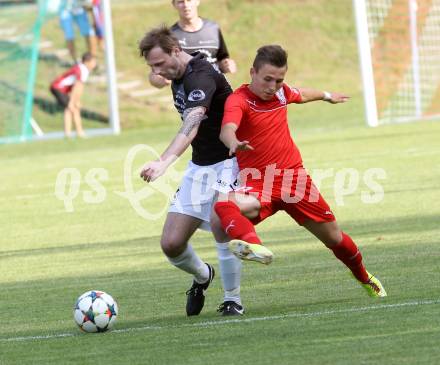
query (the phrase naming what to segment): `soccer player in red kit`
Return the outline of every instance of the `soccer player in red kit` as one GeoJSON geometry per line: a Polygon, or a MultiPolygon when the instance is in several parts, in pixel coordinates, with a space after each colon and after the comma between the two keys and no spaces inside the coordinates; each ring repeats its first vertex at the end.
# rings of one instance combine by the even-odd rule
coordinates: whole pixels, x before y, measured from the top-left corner
{"type": "Polygon", "coordinates": [[[379,280],[366,271],[360,251],[349,235],[341,231],[330,208],[315,186],[303,166],[301,155],[290,134],[287,119],[287,105],[291,103],[303,103],[322,100],[335,104],[347,101],[348,97],[342,94],[324,92],[307,88],[292,88],[283,82],[287,69],[287,53],[278,45],[262,46],[258,51],[251,70],[251,83],[243,85],[227,98],[226,102],[220,138],[229,149],[231,154],[236,153],[240,172],[240,188],[215,204],[211,220],[212,230],[217,242],[230,242],[231,251],[239,258],[269,264],[272,260],[272,252],[262,245],[253,225],[283,209],[299,224],[306,228],[329,248],[339,260],[343,262],[372,297],[386,297],[386,292],[379,280]]]}

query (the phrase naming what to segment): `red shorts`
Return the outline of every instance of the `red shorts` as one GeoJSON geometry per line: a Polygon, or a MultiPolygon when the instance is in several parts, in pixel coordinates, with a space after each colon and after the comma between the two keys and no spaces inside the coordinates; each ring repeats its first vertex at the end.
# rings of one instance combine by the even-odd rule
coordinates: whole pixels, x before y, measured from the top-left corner
{"type": "Polygon", "coordinates": [[[236,192],[254,196],[260,201],[261,207],[259,214],[256,218],[250,219],[253,224],[257,224],[278,211],[283,210],[293,218],[299,225],[303,225],[306,220],[310,219],[316,222],[330,222],[335,221],[335,217],[329,206],[313,183],[313,181],[304,169],[300,169],[291,173],[286,172],[281,176],[275,176],[272,184],[262,179],[254,180],[249,180],[242,186],[236,190],[236,192]]]}

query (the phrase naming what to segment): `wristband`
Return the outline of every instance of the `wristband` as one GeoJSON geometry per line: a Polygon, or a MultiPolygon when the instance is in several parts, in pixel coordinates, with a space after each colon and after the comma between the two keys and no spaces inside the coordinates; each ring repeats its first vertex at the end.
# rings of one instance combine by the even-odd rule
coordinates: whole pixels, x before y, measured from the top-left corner
{"type": "Polygon", "coordinates": [[[326,101],[330,101],[332,100],[332,96],[330,92],[324,91],[323,90],[324,96],[322,100],[326,101]]]}

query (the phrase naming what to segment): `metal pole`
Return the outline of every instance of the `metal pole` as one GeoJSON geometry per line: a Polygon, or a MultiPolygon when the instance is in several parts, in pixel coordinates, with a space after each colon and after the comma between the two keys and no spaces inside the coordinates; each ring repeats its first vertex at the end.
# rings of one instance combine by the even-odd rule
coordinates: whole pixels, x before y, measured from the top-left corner
{"type": "Polygon", "coordinates": [[[117,89],[116,72],[114,52],[114,47],[112,27],[111,9],[110,0],[102,0],[104,20],[105,53],[107,74],[108,88],[108,99],[109,105],[110,125],[114,134],[120,134],[120,124],[119,115],[118,98],[117,89]]]}
{"type": "Polygon", "coordinates": [[[418,118],[422,116],[421,96],[420,83],[420,67],[418,47],[417,36],[417,15],[418,7],[417,0],[409,0],[408,6],[409,4],[410,26],[411,41],[412,63],[412,69],[414,88],[415,115],[418,118]]]}
{"type": "Polygon", "coordinates": [[[31,138],[32,136],[31,120],[32,116],[33,101],[35,81],[37,72],[39,50],[39,46],[41,35],[41,28],[46,15],[47,5],[47,0],[39,0],[37,5],[38,7],[38,14],[37,19],[32,30],[33,34],[33,39],[31,51],[30,67],[28,76],[24,110],[22,123],[21,140],[25,140],[31,138]]]}
{"type": "Polygon", "coordinates": [[[366,4],[365,0],[353,0],[353,5],[355,12],[357,35],[357,39],[360,63],[364,94],[365,113],[366,113],[367,124],[372,127],[378,126],[378,116],[376,100],[374,77],[371,53],[371,47],[369,37],[366,4]]]}

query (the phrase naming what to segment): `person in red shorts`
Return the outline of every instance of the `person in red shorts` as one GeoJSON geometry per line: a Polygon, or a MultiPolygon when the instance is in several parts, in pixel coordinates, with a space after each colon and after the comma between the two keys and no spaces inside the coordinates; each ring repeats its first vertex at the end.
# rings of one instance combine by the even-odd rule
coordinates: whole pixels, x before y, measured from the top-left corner
{"type": "Polygon", "coordinates": [[[78,137],[85,137],[82,125],[80,100],[84,89],[84,84],[87,80],[91,71],[96,67],[96,59],[91,53],[87,52],[83,54],[81,63],[75,65],[54,80],[50,86],[50,90],[57,101],[58,105],[64,109],[64,131],[67,138],[71,137],[72,121],[73,121],[78,137]]]}
{"type": "Polygon", "coordinates": [[[272,262],[273,253],[262,244],[253,226],[280,210],[284,211],[321,241],[348,267],[371,297],[386,297],[386,292],[379,280],[365,269],[360,251],[349,235],[343,232],[339,227],[332,211],[313,183],[303,166],[301,155],[290,134],[287,118],[287,105],[291,103],[298,104],[322,100],[334,104],[346,102],[349,97],[342,94],[325,92],[307,88],[293,88],[284,83],[284,78],[287,71],[287,52],[277,45],[262,46],[258,51],[251,70],[251,83],[242,85],[226,100],[220,138],[232,154],[236,153],[240,172],[239,178],[240,187],[226,196],[215,204],[211,220],[212,231],[218,243],[229,242],[231,250],[238,258],[268,264],[272,262]]]}

